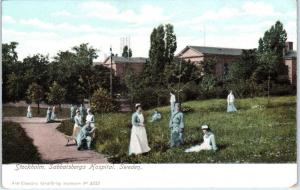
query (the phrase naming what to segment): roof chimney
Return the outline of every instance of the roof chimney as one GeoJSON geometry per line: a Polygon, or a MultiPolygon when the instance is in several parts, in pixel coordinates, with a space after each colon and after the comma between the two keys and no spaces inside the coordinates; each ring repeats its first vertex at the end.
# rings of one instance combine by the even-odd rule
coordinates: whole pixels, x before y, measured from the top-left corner
{"type": "Polygon", "coordinates": [[[288,52],[293,50],[293,42],[287,42],[289,41],[285,42],[285,52],[288,52]]]}

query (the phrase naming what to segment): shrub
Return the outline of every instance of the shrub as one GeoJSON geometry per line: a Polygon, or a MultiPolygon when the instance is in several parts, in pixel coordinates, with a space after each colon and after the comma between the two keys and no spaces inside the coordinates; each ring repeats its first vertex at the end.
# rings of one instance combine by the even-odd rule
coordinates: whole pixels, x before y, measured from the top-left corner
{"type": "Polygon", "coordinates": [[[29,138],[24,130],[20,125],[20,124],[12,122],[4,122],[3,125],[2,135],[3,141],[3,153],[2,151],[3,157],[3,162],[4,164],[13,163],[41,163],[41,159],[37,149],[33,144],[33,142],[31,138],[29,138]]]}
{"type": "Polygon", "coordinates": [[[91,109],[94,111],[99,113],[108,112],[118,111],[120,107],[119,103],[111,98],[108,94],[106,90],[102,88],[99,88],[99,89],[95,91],[91,99],[91,109]]]}

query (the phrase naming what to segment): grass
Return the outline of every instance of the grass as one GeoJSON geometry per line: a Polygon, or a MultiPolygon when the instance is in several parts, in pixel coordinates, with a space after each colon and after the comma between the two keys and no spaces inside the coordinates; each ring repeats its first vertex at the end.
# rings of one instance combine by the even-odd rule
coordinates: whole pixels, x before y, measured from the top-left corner
{"type": "Polygon", "coordinates": [[[3,153],[2,151],[3,158],[3,162],[4,164],[15,163],[41,163],[41,159],[36,147],[33,144],[33,143],[32,139],[27,136],[23,128],[21,128],[20,124],[12,122],[4,122],[3,125],[2,131],[3,153]]]}
{"type": "MultiPolygon", "coordinates": [[[[169,148],[169,139],[170,133],[168,128],[169,114],[169,106],[157,108],[163,115],[162,120],[156,123],[146,123],[146,127],[149,144],[152,150],[148,153],[144,155],[134,156],[127,156],[130,137],[131,117],[131,113],[117,113],[97,114],[96,117],[97,136],[93,146],[97,151],[109,155],[109,161],[116,163],[296,163],[296,96],[286,96],[284,97],[272,97],[271,104],[267,105],[267,99],[262,97],[245,99],[239,99],[236,101],[237,113],[226,113],[226,100],[222,99],[218,99],[199,101],[192,101],[184,103],[183,106],[189,106],[194,111],[184,114],[185,120],[185,144],[178,148],[169,148]],[[214,132],[219,149],[216,153],[209,151],[204,151],[196,153],[184,153],[185,149],[202,142],[202,134],[200,128],[201,124],[208,124],[214,132]],[[256,105],[261,105],[263,108],[251,108],[256,105]]],[[[73,124],[69,121],[65,121],[58,128],[60,131],[71,134],[73,124]]],[[[148,121],[153,110],[144,111],[144,115],[148,121]]]]}
{"type": "MultiPolygon", "coordinates": [[[[26,117],[27,111],[27,107],[19,107],[3,106],[3,117],[26,117]]],[[[70,110],[66,108],[62,108],[61,112],[59,109],[60,108],[56,108],[56,114],[60,120],[60,118],[66,118],[70,117],[70,110]]],[[[32,107],[32,113],[33,117],[46,117],[47,108],[40,108],[40,112],[38,115],[37,110],[37,108],[36,107],[32,107]]]]}

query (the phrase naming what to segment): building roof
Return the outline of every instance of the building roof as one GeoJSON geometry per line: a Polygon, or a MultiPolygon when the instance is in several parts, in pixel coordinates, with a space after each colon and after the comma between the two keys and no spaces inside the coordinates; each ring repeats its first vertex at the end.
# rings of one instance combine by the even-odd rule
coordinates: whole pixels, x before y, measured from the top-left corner
{"type": "Polygon", "coordinates": [[[297,52],[295,51],[288,51],[284,56],[285,59],[290,59],[298,57],[297,56],[297,52]]]}
{"type": "MultiPolygon", "coordinates": [[[[129,58],[113,56],[113,59],[114,63],[146,63],[147,59],[148,58],[140,57],[131,57],[129,58]]],[[[111,57],[107,57],[104,61],[104,63],[108,61],[110,58],[111,57]]]]}
{"type": "Polygon", "coordinates": [[[200,52],[204,54],[210,54],[227,55],[232,55],[237,56],[242,54],[242,49],[230,48],[219,47],[215,47],[197,46],[187,46],[176,56],[179,56],[184,53],[188,48],[192,49],[198,52],[200,52]]]}

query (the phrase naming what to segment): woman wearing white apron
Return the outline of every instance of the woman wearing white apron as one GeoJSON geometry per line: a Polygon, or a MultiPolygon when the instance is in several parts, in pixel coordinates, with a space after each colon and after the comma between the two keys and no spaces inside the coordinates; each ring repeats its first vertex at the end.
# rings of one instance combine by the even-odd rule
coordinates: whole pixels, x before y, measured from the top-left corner
{"type": "Polygon", "coordinates": [[[32,114],[31,107],[30,104],[27,109],[27,116],[26,114],[27,118],[32,118],[32,114]]]}
{"type": "Polygon", "coordinates": [[[235,98],[231,90],[229,94],[227,97],[227,112],[236,112],[237,110],[234,104],[235,98]]]}
{"type": "Polygon", "coordinates": [[[90,109],[87,109],[86,124],[91,124],[89,125],[93,128],[95,127],[95,123],[94,125],[95,121],[94,116],[91,111],[90,109]]]}
{"type": "Polygon", "coordinates": [[[216,141],[215,143],[215,138],[214,134],[210,131],[210,128],[206,125],[204,125],[201,127],[204,134],[203,139],[203,143],[199,145],[197,145],[185,150],[185,152],[198,152],[202,150],[211,150],[215,151],[217,150],[216,141]]]}
{"type": "Polygon", "coordinates": [[[129,149],[129,155],[134,154],[136,154],[135,155],[144,153],[150,151],[150,146],[149,148],[148,143],[147,136],[144,124],[144,117],[142,113],[142,111],[141,104],[136,104],[135,109],[136,107],[136,111],[132,116],[132,125],[130,142],[129,149]]]}

